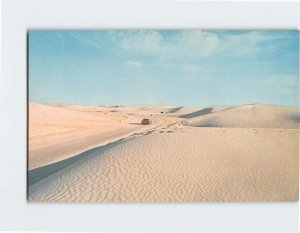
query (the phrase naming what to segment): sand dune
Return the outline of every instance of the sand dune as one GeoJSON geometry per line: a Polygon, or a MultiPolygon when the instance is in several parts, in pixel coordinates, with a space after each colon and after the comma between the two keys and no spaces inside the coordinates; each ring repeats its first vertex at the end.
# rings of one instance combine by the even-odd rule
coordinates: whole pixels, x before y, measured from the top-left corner
{"type": "Polygon", "coordinates": [[[29,136],[29,163],[31,167],[29,174],[30,182],[28,199],[32,201],[75,202],[182,202],[217,201],[294,201],[298,199],[299,129],[298,131],[299,111],[293,108],[263,105],[246,105],[238,107],[214,107],[201,109],[169,106],[94,106],[90,107],[76,106],[48,106],[31,103],[30,107],[29,136]],[[148,126],[139,125],[142,117],[151,117],[153,124],[148,126]]]}
{"type": "Polygon", "coordinates": [[[187,118],[187,119],[201,116],[217,112],[221,111],[227,108],[228,107],[215,106],[217,107],[210,107],[206,108],[193,112],[192,112],[185,114],[178,116],[182,118],[187,118]]]}
{"type": "Polygon", "coordinates": [[[58,172],[31,186],[29,190],[29,199],[35,201],[76,202],[165,202],[230,201],[292,201],[298,199],[298,132],[294,130],[249,129],[195,128],[190,130],[163,132],[158,131],[141,137],[137,137],[114,146],[95,151],[82,160],[58,172]]]}
{"type": "Polygon", "coordinates": [[[194,113],[188,114],[189,117],[184,118],[192,118],[187,121],[188,125],[200,127],[225,127],[248,128],[298,128],[300,120],[300,113],[299,109],[286,107],[265,105],[254,104],[252,105],[247,105],[236,107],[222,109],[209,114],[210,109],[206,109],[205,114],[200,114],[202,110],[198,112],[198,115],[194,113]]]}
{"type": "MultiPolygon", "coordinates": [[[[135,133],[140,130],[147,130],[161,124],[162,120],[154,117],[152,126],[141,126],[140,122],[143,116],[133,114],[129,115],[125,111],[121,113],[113,112],[107,107],[93,107],[56,105],[54,106],[31,103],[29,105],[29,170],[33,169],[66,159],[92,148],[116,141],[135,133]]],[[[127,111],[134,113],[135,109],[128,108],[127,111]]]]}
{"type": "Polygon", "coordinates": [[[172,116],[180,117],[180,116],[192,113],[200,110],[202,108],[188,107],[173,107],[169,109],[167,113],[172,116]]]}

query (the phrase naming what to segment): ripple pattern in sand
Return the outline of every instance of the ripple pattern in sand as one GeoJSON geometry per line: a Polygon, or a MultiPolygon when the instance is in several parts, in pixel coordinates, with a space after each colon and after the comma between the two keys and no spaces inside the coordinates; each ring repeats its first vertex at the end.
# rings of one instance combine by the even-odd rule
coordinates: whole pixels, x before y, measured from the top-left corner
{"type": "Polygon", "coordinates": [[[88,156],[77,163],[63,169],[29,187],[29,200],[34,201],[67,202],[188,202],[211,201],[292,201],[298,199],[298,131],[289,129],[254,129],[224,128],[194,128],[181,131],[162,130],[140,137],[135,137],[98,153],[88,156]]]}

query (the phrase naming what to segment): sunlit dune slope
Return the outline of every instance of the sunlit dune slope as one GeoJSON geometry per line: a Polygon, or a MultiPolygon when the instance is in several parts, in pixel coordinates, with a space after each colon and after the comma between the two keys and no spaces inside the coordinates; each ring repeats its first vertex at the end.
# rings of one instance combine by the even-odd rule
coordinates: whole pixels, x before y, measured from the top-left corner
{"type": "Polygon", "coordinates": [[[191,126],[202,127],[225,127],[248,128],[286,128],[284,129],[293,128],[298,128],[300,120],[300,113],[299,109],[286,107],[266,105],[252,104],[254,105],[245,105],[237,107],[227,108],[216,112],[208,113],[210,109],[206,109],[205,114],[200,114],[192,113],[188,115],[193,117],[187,117],[187,124],[191,126]]]}

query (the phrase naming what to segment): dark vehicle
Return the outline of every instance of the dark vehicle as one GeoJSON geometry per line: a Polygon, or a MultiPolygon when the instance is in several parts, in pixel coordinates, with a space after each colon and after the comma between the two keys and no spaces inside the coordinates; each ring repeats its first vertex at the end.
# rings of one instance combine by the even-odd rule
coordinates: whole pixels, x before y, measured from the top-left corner
{"type": "Polygon", "coordinates": [[[150,119],[144,118],[141,122],[142,125],[150,125],[152,122],[150,119]]]}

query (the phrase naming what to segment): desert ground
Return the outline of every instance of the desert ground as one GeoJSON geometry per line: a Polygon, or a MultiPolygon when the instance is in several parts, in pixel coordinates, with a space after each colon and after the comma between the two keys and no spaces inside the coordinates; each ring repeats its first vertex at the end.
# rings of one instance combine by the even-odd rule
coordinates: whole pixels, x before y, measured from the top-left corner
{"type": "Polygon", "coordinates": [[[211,202],[230,201],[238,202],[245,201],[298,201],[299,139],[300,110],[296,108],[258,104],[251,104],[239,106],[214,106],[206,108],[166,106],[84,106],[29,103],[28,148],[28,200],[36,202],[200,202],[207,201],[211,202]],[[141,125],[142,118],[150,118],[153,124],[141,125]]]}

